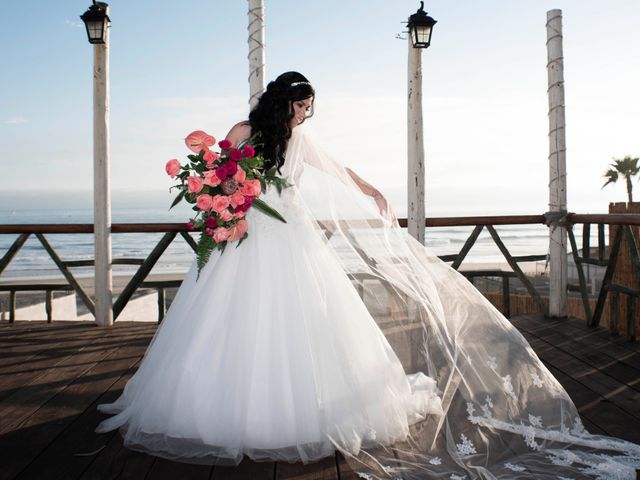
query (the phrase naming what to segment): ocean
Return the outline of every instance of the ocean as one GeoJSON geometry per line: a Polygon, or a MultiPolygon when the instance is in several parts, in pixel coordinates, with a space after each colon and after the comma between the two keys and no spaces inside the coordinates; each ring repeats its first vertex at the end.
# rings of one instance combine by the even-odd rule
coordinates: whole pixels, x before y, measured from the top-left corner
{"type": "MultiPolygon", "coordinates": [[[[55,265],[35,236],[31,236],[1,276],[2,280],[39,277],[62,277],[55,265]]],[[[548,228],[542,225],[510,225],[495,227],[512,255],[548,254],[548,228]]],[[[68,208],[59,210],[26,209],[18,210],[0,210],[0,224],[25,223],[92,223],[93,210],[68,208]]],[[[169,211],[165,208],[113,208],[112,213],[112,223],[130,223],[182,222],[188,219],[190,210],[184,207],[169,211]]],[[[474,227],[431,227],[426,229],[426,246],[437,255],[458,253],[474,227]]],[[[113,258],[145,258],[160,239],[163,234],[112,234],[113,258]]],[[[89,234],[50,234],[46,237],[63,260],[93,259],[93,236],[89,234]]],[[[177,237],[165,252],[151,273],[185,273],[194,260],[194,253],[182,238],[177,237]]],[[[464,262],[486,264],[505,263],[504,258],[487,231],[483,231],[464,262]]],[[[18,235],[0,235],[0,257],[4,254],[18,235]]],[[[114,265],[114,274],[133,273],[137,266],[114,265]]],[[[73,270],[79,276],[91,276],[92,267],[78,267],[73,270]]],[[[536,264],[536,270],[544,271],[545,261],[536,264]]]]}

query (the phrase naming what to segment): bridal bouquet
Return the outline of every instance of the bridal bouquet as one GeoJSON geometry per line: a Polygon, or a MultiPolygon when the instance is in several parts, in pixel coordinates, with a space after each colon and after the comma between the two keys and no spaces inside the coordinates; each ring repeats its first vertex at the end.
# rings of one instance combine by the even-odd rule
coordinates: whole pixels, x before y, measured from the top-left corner
{"type": "Polygon", "coordinates": [[[276,175],[276,168],[272,167],[268,171],[264,171],[264,157],[255,154],[254,146],[246,143],[240,148],[235,148],[228,139],[218,142],[219,152],[215,152],[210,149],[216,144],[216,139],[202,130],[191,132],[185,139],[186,146],[194,153],[187,156],[189,162],[183,165],[176,159],[169,160],[164,168],[170,177],[178,179],[179,183],[169,189],[177,188],[179,192],[169,209],[183,200],[195,205],[191,208],[198,213],[187,223],[188,231],[201,231],[196,251],[198,271],[198,275],[208,260],[213,250],[218,249],[222,253],[229,242],[238,241],[237,248],[248,235],[248,223],[244,218],[250,206],[257,208],[262,212],[285,223],[287,222],[277,211],[258,198],[262,192],[266,191],[267,184],[272,183],[280,193],[284,187],[290,186],[284,179],[276,175]]]}

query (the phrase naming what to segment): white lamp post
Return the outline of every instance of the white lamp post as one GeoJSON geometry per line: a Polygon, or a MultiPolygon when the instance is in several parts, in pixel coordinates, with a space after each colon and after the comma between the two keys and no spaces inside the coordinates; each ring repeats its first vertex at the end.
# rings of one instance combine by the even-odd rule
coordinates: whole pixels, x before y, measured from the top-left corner
{"type": "MultiPolygon", "coordinates": [[[[561,219],[567,214],[566,151],[565,122],[565,97],[564,84],[562,14],[562,10],[549,10],[547,14],[547,50],[548,54],[547,67],[548,74],[549,134],[549,211],[557,219],[561,219]]],[[[549,317],[567,317],[567,284],[568,280],[567,261],[567,227],[560,222],[552,223],[549,235],[550,247],[550,274],[549,317]]]]}
{"type": "Polygon", "coordinates": [[[112,294],[112,272],[110,196],[109,187],[109,28],[108,4],[94,1],[92,6],[80,17],[85,23],[89,42],[94,45],[93,89],[94,169],[94,227],[95,249],[95,321],[102,326],[113,325],[112,294]]]}
{"type": "Polygon", "coordinates": [[[248,40],[249,52],[248,56],[249,62],[249,73],[250,95],[249,100],[250,108],[253,108],[257,103],[261,94],[264,90],[265,51],[264,46],[264,0],[248,0],[248,29],[249,35],[248,40]]]}
{"type": "Polygon", "coordinates": [[[422,76],[421,53],[423,48],[427,48],[430,46],[432,30],[437,21],[427,15],[423,8],[425,3],[421,1],[420,9],[414,14],[409,17],[408,24],[408,108],[407,112],[408,154],[408,232],[424,245],[425,237],[425,177],[422,102],[422,76]]]}

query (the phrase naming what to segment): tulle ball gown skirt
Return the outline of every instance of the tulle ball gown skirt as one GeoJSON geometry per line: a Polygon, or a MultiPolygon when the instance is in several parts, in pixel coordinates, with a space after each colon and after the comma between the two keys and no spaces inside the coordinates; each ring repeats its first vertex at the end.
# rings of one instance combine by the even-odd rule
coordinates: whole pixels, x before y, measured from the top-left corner
{"type": "Polygon", "coordinates": [[[339,264],[296,199],[294,186],[280,197],[270,189],[262,198],[284,215],[286,224],[268,217],[254,209],[248,211],[249,236],[238,248],[230,244],[222,255],[214,253],[196,281],[196,267],[194,262],[149,346],[140,365],[115,403],[98,405],[99,410],[113,415],[98,425],[96,433],[119,429],[126,447],[183,462],[237,465],[245,454],[255,460],[299,461],[310,462],[333,454],[336,447],[355,453],[370,444],[390,443],[407,437],[411,423],[442,411],[434,380],[422,374],[406,375],[402,365],[339,264]]]}

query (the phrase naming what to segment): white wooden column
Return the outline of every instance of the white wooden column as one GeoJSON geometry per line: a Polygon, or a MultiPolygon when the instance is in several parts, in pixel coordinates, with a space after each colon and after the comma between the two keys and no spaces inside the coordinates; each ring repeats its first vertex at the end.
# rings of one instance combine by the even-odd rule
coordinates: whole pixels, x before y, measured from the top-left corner
{"type": "MultiPolygon", "coordinates": [[[[567,212],[566,177],[566,153],[563,60],[562,11],[555,9],[547,12],[547,21],[546,25],[548,62],[547,67],[548,74],[549,128],[549,211],[556,214],[560,217],[567,212]]],[[[550,280],[549,317],[565,317],[567,313],[567,229],[563,226],[555,226],[551,225],[549,234],[550,248],[550,280]]]]}
{"type": "Polygon", "coordinates": [[[94,44],[93,120],[94,134],[93,142],[94,158],[94,226],[95,248],[95,321],[102,326],[109,326],[113,324],[112,301],[112,273],[111,214],[109,180],[109,36],[110,28],[106,28],[105,44],[94,44]]]}
{"type": "Polygon", "coordinates": [[[256,104],[265,87],[264,79],[265,61],[264,28],[264,0],[248,0],[248,42],[249,52],[248,56],[249,62],[249,75],[250,95],[249,100],[250,108],[253,108],[256,104]]]}
{"type": "Polygon", "coordinates": [[[408,177],[407,181],[408,189],[408,207],[407,211],[408,221],[408,232],[421,243],[425,243],[425,177],[422,102],[422,49],[414,48],[412,44],[411,35],[408,35],[408,86],[407,133],[408,177]]]}

